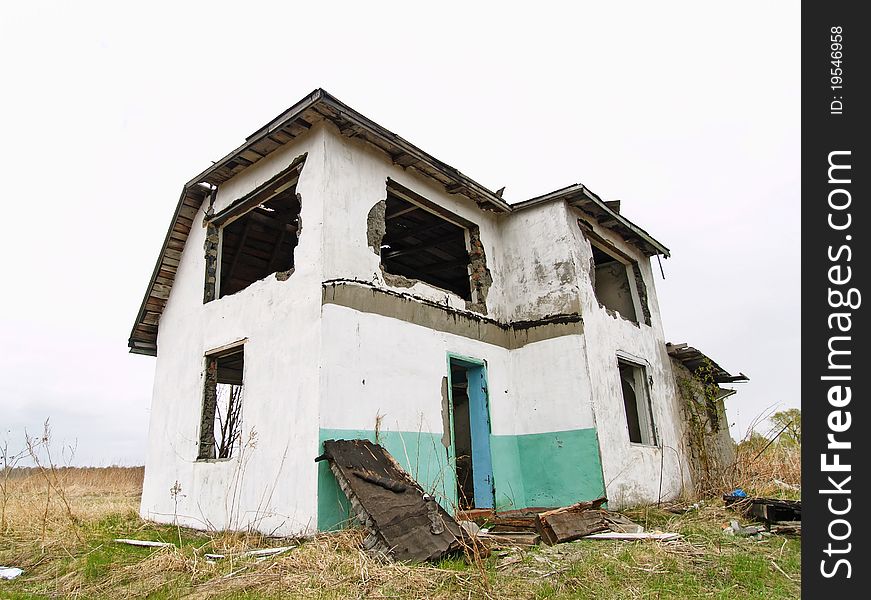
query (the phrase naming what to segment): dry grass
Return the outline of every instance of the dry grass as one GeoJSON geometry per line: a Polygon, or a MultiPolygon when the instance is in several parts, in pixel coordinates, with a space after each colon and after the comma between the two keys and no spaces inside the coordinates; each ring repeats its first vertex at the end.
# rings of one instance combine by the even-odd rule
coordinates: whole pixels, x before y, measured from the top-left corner
{"type": "Polygon", "coordinates": [[[801,446],[778,443],[774,443],[765,447],[766,441],[755,438],[739,444],[732,489],[739,486],[752,496],[777,497],[796,499],[800,498],[801,472],[801,446]]]}
{"type": "Polygon", "coordinates": [[[64,467],[53,469],[17,469],[11,472],[7,482],[7,499],[5,509],[5,527],[0,533],[4,539],[38,540],[46,546],[58,541],[66,543],[80,531],[84,523],[98,521],[110,515],[122,514],[137,511],[143,478],[144,467],[69,468],[64,467]],[[64,499],[69,503],[71,511],[67,511],[64,499]]]}
{"type": "Polygon", "coordinates": [[[0,564],[22,566],[26,574],[11,582],[0,582],[0,597],[7,598],[304,598],[594,598],[600,600],[635,598],[733,598],[737,595],[756,598],[791,598],[798,594],[800,553],[799,540],[771,537],[758,540],[726,537],[720,527],[737,516],[716,503],[679,515],[656,509],[631,510],[629,516],[651,529],[679,531],[685,538],[673,543],[583,541],[531,550],[503,549],[480,562],[456,557],[434,565],[408,565],[389,562],[360,551],[361,531],[348,530],[303,540],[278,539],[240,534],[199,532],[145,522],[136,515],[143,469],[57,469],[53,486],[40,471],[18,472],[11,478],[7,528],[0,537],[0,564]],[[291,545],[295,548],[265,561],[240,555],[244,549],[291,545]],[[156,549],[131,547],[112,542],[117,536],[172,542],[174,547],[156,549]],[[212,563],[204,559],[207,552],[225,553],[226,558],[212,563]],[[56,491],[61,489],[70,507],[70,513],[56,491]]]}
{"type": "Polygon", "coordinates": [[[758,497],[776,497],[788,499],[800,499],[801,473],[801,446],[775,442],[770,444],[763,436],[754,436],[743,441],[737,445],[736,462],[717,473],[711,473],[705,480],[694,483],[697,489],[694,495],[690,494],[684,499],[690,502],[704,498],[719,497],[737,488],[743,489],[748,495],[758,497]]]}

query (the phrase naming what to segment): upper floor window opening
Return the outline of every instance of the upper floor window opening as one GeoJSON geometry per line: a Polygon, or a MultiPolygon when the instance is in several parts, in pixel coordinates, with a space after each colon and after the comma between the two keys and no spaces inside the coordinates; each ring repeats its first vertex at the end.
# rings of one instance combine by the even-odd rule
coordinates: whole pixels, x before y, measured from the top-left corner
{"type": "Polygon", "coordinates": [[[294,268],[294,251],[298,242],[300,203],[296,196],[296,183],[276,193],[221,229],[220,296],[230,295],[273,273],[288,271],[294,268]]]}
{"type": "Polygon", "coordinates": [[[388,190],[385,209],[385,232],[380,245],[381,265],[386,273],[422,281],[454,293],[467,301],[472,300],[469,268],[470,264],[468,228],[450,220],[390,186],[388,190]]]}
{"type": "Polygon", "coordinates": [[[207,220],[206,263],[204,302],[238,292],[273,273],[291,273],[295,267],[294,254],[301,230],[301,200],[296,188],[305,155],[295,160],[289,167],[253,191],[234,202],[228,207],[207,220]]]}
{"type": "Polygon", "coordinates": [[[594,268],[592,273],[593,285],[596,297],[600,304],[606,308],[618,313],[624,318],[637,323],[641,301],[638,294],[635,269],[636,265],[603,249],[591,241],[594,268]]]}

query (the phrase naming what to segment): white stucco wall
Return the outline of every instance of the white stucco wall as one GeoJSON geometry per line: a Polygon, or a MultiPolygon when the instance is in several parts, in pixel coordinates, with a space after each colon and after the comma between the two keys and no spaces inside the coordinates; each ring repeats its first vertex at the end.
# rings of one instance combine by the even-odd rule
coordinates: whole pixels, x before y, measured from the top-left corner
{"type": "Polygon", "coordinates": [[[270,276],[237,293],[203,304],[205,230],[202,225],[203,209],[199,211],[183,253],[173,288],[160,322],[158,350],[141,510],[143,517],[170,523],[177,516],[180,523],[200,528],[244,527],[252,518],[263,531],[295,532],[313,529],[316,517],[316,468],[312,460],[317,450],[318,390],[322,256],[321,248],[323,213],[319,197],[323,179],[323,131],[316,128],[309,135],[262,160],[220,187],[215,208],[220,210],[284,169],[301,153],[309,153],[296,189],[302,198],[302,230],[295,254],[296,272],[285,282],[270,276]],[[204,355],[210,350],[246,337],[244,357],[243,448],[239,455],[228,460],[205,462],[196,460],[203,394],[204,355]],[[169,491],[177,482],[181,490],[175,499],[169,491]]]}

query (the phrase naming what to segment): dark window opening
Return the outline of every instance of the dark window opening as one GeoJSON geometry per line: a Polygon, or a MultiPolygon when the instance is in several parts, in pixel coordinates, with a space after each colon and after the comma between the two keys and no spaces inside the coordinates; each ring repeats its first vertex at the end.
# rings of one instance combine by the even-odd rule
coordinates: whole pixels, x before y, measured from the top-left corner
{"type": "Polygon", "coordinates": [[[300,205],[295,184],[277,193],[237,219],[224,226],[221,232],[220,296],[226,296],[237,292],[273,273],[289,271],[294,268],[294,252],[298,239],[300,205]]]}
{"type": "Polygon", "coordinates": [[[594,283],[595,294],[599,302],[607,308],[618,313],[623,317],[634,322],[638,321],[635,305],[635,300],[632,286],[630,282],[629,266],[597,247],[591,244],[594,264],[594,283]]]}
{"type": "Polygon", "coordinates": [[[222,459],[231,458],[241,445],[241,413],[243,394],[243,381],[244,353],[242,345],[232,349],[206,356],[206,370],[203,399],[203,407],[200,434],[198,459],[222,459]]]}
{"type": "Polygon", "coordinates": [[[471,429],[466,368],[451,362],[451,390],[455,457],[456,467],[457,494],[460,510],[475,508],[474,495],[474,485],[472,455],[471,429]]]}
{"type": "Polygon", "coordinates": [[[646,373],[644,367],[618,359],[619,372],[624,406],[630,442],[649,445],[657,445],[651,410],[646,379],[646,373]]]}
{"type": "Polygon", "coordinates": [[[466,230],[461,226],[454,224],[418,205],[410,202],[388,190],[385,213],[386,232],[382,239],[380,252],[382,268],[388,273],[422,281],[454,293],[471,302],[471,289],[469,273],[469,256],[466,240],[466,230]]]}

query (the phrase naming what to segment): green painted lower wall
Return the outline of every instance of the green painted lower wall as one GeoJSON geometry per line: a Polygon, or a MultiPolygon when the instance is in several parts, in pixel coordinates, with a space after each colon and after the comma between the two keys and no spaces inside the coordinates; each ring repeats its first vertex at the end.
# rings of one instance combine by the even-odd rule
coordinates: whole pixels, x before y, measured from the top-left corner
{"type": "MultiPolygon", "coordinates": [[[[596,429],[586,429],[523,435],[490,435],[497,508],[501,510],[531,506],[548,507],[562,506],[604,495],[604,485],[596,429]]],[[[442,435],[433,433],[380,431],[378,440],[410,474],[449,511],[456,505],[456,487],[453,469],[449,466],[447,450],[442,443],[442,435]]],[[[318,530],[328,530],[340,527],[350,519],[349,506],[325,460],[318,463],[318,530]]],[[[321,429],[319,453],[323,451],[322,442],[329,439],[368,439],[375,442],[375,431],[369,430],[321,429]]]]}
{"type": "Polygon", "coordinates": [[[558,507],[603,496],[605,490],[596,429],[584,429],[534,434],[503,436],[491,435],[491,452],[493,456],[496,491],[496,507],[500,510],[529,507],[558,507]]]}

